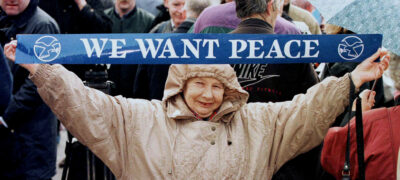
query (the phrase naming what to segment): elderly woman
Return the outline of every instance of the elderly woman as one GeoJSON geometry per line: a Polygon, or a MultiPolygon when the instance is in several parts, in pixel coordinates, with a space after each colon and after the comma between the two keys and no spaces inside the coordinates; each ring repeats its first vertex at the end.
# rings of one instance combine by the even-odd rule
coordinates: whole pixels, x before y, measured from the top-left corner
{"type": "MultiPolygon", "coordinates": [[[[381,108],[368,111],[363,114],[364,138],[365,179],[375,179],[396,180],[396,165],[399,169],[398,155],[400,144],[400,95],[395,95],[396,106],[389,108],[381,108]]],[[[341,171],[343,168],[345,158],[347,133],[348,128],[347,126],[342,128],[331,128],[325,138],[324,145],[321,155],[321,162],[325,170],[334,175],[337,179],[341,179],[342,175],[341,171]]],[[[397,92],[400,91],[400,56],[391,53],[392,60],[390,63],[390,70],[391,76],[394,81],[397,92]]],[[[350,159],[351,175],[351,179],[357,179],[358,171],[358,166],[356,148],[356,135],[351,135],[350,159]]],[[[355,121],[351,119],[350,124],[351,133],[355,132],[355,121]]]]}
{"type": "MultiPolygon", "coordinates": [[[[239,84],[234,71],[230,65],[171,65],[162,101],[155,100],[151,101],[109,96],[99,91],[84,86],[80,79],[60,65],[37,64],[23,65],[31,73],[30,77],[36,85],[42,98],[52,109],[68,130],[107,164],[118,179],[269,179],[287,161],[319,144],[336,116],[344,110],[344,106],[348,104],[349,90],[353,82],[356,89],[365,82],[380,77],[388,65],[389,56],[379,63],[373,61],[387,52],[379,51],[362,63],[351,73],[339,78],[329,78],[309,89],[307,93],[296,96],[292,101],[277,103],[254,103],[246,104],[248,94],[239,84]]],[[[15,42],[5,46],[8,59],[15,60],[15,42]]]]}

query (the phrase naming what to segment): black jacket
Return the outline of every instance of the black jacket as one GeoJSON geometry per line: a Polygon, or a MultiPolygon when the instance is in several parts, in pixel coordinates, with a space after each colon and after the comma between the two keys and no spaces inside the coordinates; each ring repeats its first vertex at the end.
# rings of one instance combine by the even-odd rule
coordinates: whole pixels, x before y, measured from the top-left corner
{"type": "MultiPolygon", "coordinates": [[[[56,117],[49,108],[42,100],[37,91],[36,87],[28,77],[29,72],[16,64],[11,64],[11,70],[14,80],[12,96],[9,105],[2,116],[10,128],[0,127],[0,179],[49,179],[55,174],[56,154],[56,117]]],[[[37,0],[31,0],[26,10],[19,15],[14,17],[8,17],[3,13],[0,18],[0,27],[5,38],[1,40],[5,43],[17,34],[48,34],[59,33],[58,27],[54,20],[43,11],[37,7],[37,0]]]]}
{"type": "Polygon", "coordinates": [[[166,21],[170,19],[170,16],[168,10],[164,5],[165,4],[161,4],[156,7],[159,11],[159,12],[155,18],[151,27],[153,28],[154,27],[158,24],[164,21],[166,21]]]}
{"type": "Polygon", "coordinates": [[[4,112],[4,111],[8,105],[10,98],[12,87],[12,80],[8,64],[6,61],[6,59],[3,55],[3,50],[0,45],[0,116],[2,116],[4,112]]]}
{"type": "MultiPolygon", "coordinates": [[[[305,93],[308,89],[319,81],[314,69],[311,64],[237,64],[233,66],[237,74],[239,82],[244,89],[250,93],[249,102],[276,102],[290,100],[296,95],[301,93],[305,93]]],[[[264,21],[257,19],[248,19],[241,22],[235,30],[230,33],[237,34],[274,34],[273,29],[271,25],[264,21]]]]}
{"type": "MultiPolygon", "coordinates": [[[[127,14],[122,18],[115,12],[115,8],[112,8],[105,10],[106,15],[112,20],[113,24],[112,33],[147,33],[151,30],[151,25],[154,19],[153,15],[140,8],[135,7],[132,11],[127,14]]],[[[125,97],[133,98],[133,86],[138,65],[126,64],[112,64],[108,70],[109,74],[109,80],[113,81],[115,86],[110,93],[113,95],[122,95],[125,97]]]]}
{"type": "MultiPolygon", "coordinates": [[[[296,94],[305,93],[308,89],[319,81],[312,65],[310,64],[252,64],[242,65],[233,65],[237,74],[239,81],[244,89],[250,93],[249,102],[277,102],[291,100],[296,94]]],[[[289,179],[312,179],[318,166],[318,161],[319,149],[316,148],[289,161],[280,168],[278,172],[273,176],[272,180],[289,179]]],[[[248,19],[241,22],[235,30],[230,33],[256,34],[274,34],[273,29],[271,25],[264,21],[257,19],[248,19]]]]}
{"type": "MultiPolygon", "coordinates": [[[[250,94],[249,102],[276,102],[280,101],[291,100],[295,94],[305,93],[307,89],[319,81],[311,64],[244,64],[242,65],[232,65],[234,68],[241,84],[250,94]]],[[[139,65],[136,76],[134,91],[134,97],[148,99],[162,99],[166,78],[167,78],[169,65],[139,65]]],[[[231,33],[273,34],[273,29],[269,24],[263,21],[255,19],[249,19],[239,24],[238,28],[231,33]]]]}

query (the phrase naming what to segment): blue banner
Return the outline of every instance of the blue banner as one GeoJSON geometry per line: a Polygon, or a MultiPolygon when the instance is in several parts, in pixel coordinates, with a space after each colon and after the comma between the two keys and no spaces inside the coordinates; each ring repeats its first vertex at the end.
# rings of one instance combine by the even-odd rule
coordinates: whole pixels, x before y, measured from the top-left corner
{"type": "Polygon", "coordinates": [[[28,64],[34,63],[69,64],[246,64],[299,63],[332,62],[360,62],[375,53],[382,43],[382,35],[377,34],[369,35],[277,35],[255,34],[72,34],[66,35],[54,34],[40,35],[17,35],[18,42],[16,54],[17,63],[28,64]]]}

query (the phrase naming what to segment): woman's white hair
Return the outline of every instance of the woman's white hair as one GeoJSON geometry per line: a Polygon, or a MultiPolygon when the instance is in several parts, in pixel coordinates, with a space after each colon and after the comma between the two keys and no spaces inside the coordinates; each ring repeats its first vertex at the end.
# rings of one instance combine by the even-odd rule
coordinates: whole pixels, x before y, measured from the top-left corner
{"type": "Polygon", "coordinates": [[[397,55],[391,52],[390,53],[391,59],[389,67],[391,77],[394,82],[395,88],[400,91],[400,56],[397,55]]]}

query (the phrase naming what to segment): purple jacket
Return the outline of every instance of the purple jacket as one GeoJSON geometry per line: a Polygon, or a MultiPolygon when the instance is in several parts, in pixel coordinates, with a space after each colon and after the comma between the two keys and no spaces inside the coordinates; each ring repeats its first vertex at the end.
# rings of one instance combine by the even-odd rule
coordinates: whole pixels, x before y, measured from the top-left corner
{"type": "MultiPolygon", "coordinates": [[[[228,29],[234,30],[241,21],[236,14],[236,4],[233,2],[211,7],[205,9],[200,15],[195,23],[194,28],[194,33],[202,33],[207,28],[212,27],[228,29]]],[[[278,17],[276,23],[274,30],[276,34],[301,34],[299,30],[295,26],[295,25],[286,20],[281,17],[278,17]]]]}

